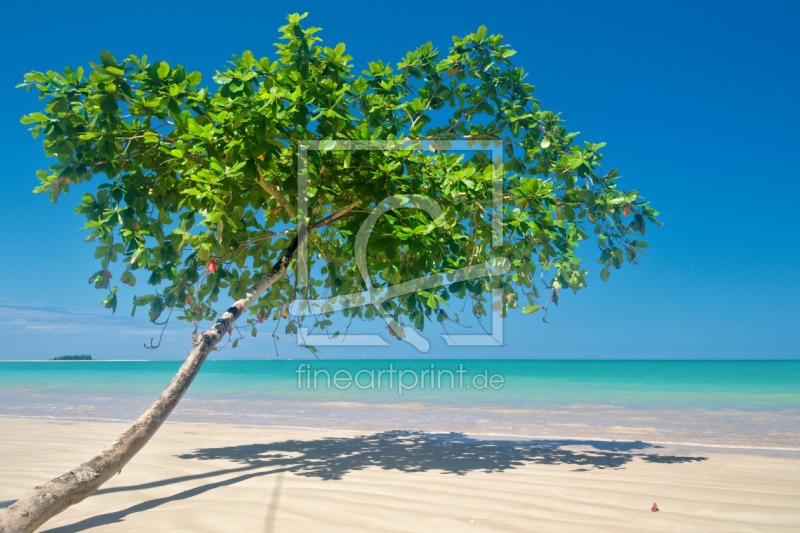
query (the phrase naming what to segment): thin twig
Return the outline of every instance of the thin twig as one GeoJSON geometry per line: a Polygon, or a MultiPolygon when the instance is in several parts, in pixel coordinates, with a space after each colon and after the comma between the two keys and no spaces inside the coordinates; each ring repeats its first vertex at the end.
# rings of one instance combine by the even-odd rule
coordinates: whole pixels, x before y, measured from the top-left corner
{"type": "Polygon", "coordinates": [[[292,205],[280,194],[278,190],[264,179],[261,169],[257,167],[257,169],[259,176],[258,184],[263,189],[283,207],[291,218],[295,218],[297,214],[292,205]]]}
{"type": "Polygon", "coordinates": [[[359,199],[352,202],[337,212],[330,215],[324,218],[309,226],[309,230],[313,230],[331,223],[341,218],[346,215],[356,207],[361,204],[361,200],[359,199]]]}

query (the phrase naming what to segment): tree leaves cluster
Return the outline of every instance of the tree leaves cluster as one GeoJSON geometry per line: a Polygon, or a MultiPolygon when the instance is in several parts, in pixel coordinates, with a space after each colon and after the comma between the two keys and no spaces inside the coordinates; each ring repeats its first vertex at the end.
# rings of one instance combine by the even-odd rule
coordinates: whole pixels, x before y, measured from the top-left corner
{"type": "MultiPolygon", "coordinates": [[[[310,282],[300,285],[292,273],[275,282],[253,308],[252,328],[267,319],[286,319],[285,332],[297,333],[297,321],[287,313],[292,300],[358,292],[366,288],[354,261],[355,237],[370,212],[389,196],[420,194],[434,199],[444,212],[435,220],[421,210],[399,209],[386,213],[374,226],[367,252],[372,286],[381,287],[478,264],[499,256],[508,259],[511,269],[505,274],[447,284],[382,302],[383,310],[399,322],[422,329],[426,322],[457,319],[453,301],[465,301],[478,317],[499,306],[503,314],[520,304],[524,313],[537,312],[546,296],[557,302],[559,288],[578,290],[587,284],[587,271],[575,249],[591,236],[600,248],[601,279],[626,262],[636,263],[647,243],[641,238],[658,213],[636,192],[617,189],[617,171],[599,173],[602,143],[578,143],[553,112],[542,109],[523,70],[510,62],[515,52],[484,27],[454,41],[446,54],[427,42],[391,66],[377,60],[355,74],[344,44],[324,46],[318,28],[301,26],[305,15],[293,14],[282,29],[274,58],[257,58],[247,50],[214,76],[215,88],[203,85],[200,73],[134,55],[118,60],[106,51],[89,68],[27,73],[21,86],[37,90],[44,108],[23,118],[55,162],[37,175],[41,183],[35,190],[53,199],[94,178],[101,182],[84,193],[78,212],[85,216],[100,268],[89,281],[107,292],[102,303],[114,311],[118,306],[116,281],[144,290],[133,302],[133,309],[144,307],[153,321],[174,310],[182,320],[199,321],[214,318],[213,304],[221,297],[240,299],[296,237],[299,224],[308,226],[310,282]],[[298,148],[303,142],[322,139],[361,142],[396,141],[394,149],[310,150],[307,157],[308,188],[298,191],[298,148]],[[445,141],[474,140],[476,150],[448,150],[445,141]],[[503,162],[492,160],[486,141],[502,141],[503,162]],[[499,181],[502,186],[502,206],[491,201],[499,181]],[[307,201],[308,219],[301,219],[299,194],[307,201]],[[502,292],[501,302],[489,302],[493,288],[502,292]]],[[[371,318],[378,314],[371,306],[346,308],[345,316],[371,318]]],[[[323,329],[333,324],[325,315],[312,320],[323,329]]]]}

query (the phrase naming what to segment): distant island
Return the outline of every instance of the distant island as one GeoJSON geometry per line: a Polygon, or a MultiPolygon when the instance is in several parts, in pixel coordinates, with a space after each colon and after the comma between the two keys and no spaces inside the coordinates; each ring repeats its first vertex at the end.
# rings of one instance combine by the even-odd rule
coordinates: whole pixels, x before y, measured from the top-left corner
{"type": "Polygon", "coordinates": [[[53,360],[58,361],[79,361],[92,360],[91,355],[80,354],[82,355],[65,355],[54,357],[53,360]]]}

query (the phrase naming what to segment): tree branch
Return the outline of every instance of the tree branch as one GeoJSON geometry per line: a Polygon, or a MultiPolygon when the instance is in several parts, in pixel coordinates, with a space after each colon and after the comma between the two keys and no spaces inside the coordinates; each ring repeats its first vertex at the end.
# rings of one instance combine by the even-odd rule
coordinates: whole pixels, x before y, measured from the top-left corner
{"type": "Polygon", "coordinates": [[[296,217],[296,212],[291,204],[280,194],[278,190],[264,179],[260,168],[256,165],[259,176],[258,184],[263,189],[284,208],[291,218],[296,217]]]}
{"type": "Polygon", "coordinates": [[[325,217],[317,222],[311,225],[309,229],[313,230],[318,228],[329,224],[345,216],[356,207],[361,204],[361,200],[355,200],[337,212],[325,217]]]}
{"type": "MultiPolygon", "coordinates": [[[[331,223],[342,218],[348,214],[356,207],[361,204],[361,200],[355,200],[337,212],[326,217],[317,222],[312,224],[308,229],[313,230],[331,223]]],[[[291,234],[293,230],[289,229],[279,232],[264,231],[242,243],[238,246],[237,251],[252,245],[258,242],[268,239],[285,236],[291,234]]]]}

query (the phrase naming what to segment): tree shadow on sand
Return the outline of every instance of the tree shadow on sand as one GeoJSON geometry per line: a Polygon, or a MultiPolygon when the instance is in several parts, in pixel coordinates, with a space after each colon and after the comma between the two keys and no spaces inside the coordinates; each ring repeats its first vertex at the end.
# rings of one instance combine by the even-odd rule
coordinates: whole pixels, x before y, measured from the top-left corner
{"type": "Polygon", "coordinates": [[[124,509],[88,518],[72,524],[47,530],[51,533],[74,532],[122,521],[126,516],[158,507],[167,503],[190,498],[214,489],[235,484],[256,477],[288,473],[332,481],[342,479],[345,475],[371,467],[410,473],[436,471],[442,474],[465,475],[471,472],[493,473],[518,468],[527,464],[574,465],[576,471],[595,469],[619,469],[636,459],[647,462],[670,464],[705,461],[705,457],[680,456],[654,453],[660,446],[644,442],[577,440],[540,440],[476,439],[460,433],[429,433],[418,431],[396,430],[354,437],[307,440],[289,440],[281,442],[200,449],[177,457],[188,460],[228,460],[236,465],[230,468],[160,480],[138,485],[100,489],[97,494],[137,491],[207,478],[208,483],[163,497],[149,500],[124,509]]]}
{"type": "Polygon", "coordinates": [[[648,462],[679,463],[706,460],[702,457],[689,457],[632,452],[660,447],[642,442],[629,442],[582,440],[534,440],[476,439],[460,433],[428,433],[417,431],[388,431],[370,435],[351,438],[327,438],[309,441],[293,440],[275,443],[199,449],[193,453],[178,456],[184,459],[226,459],[237,463],[272,468],[285,468],[297,475],[320,478],[326,480],[337,480],[349,473],[371,467],[408,472],[421,472],[437,470],[444,474],[463,475],[471,471],[500,472],[527,464],[574,465],[583,468],[621,468],[635,458],[648,462]]]}

